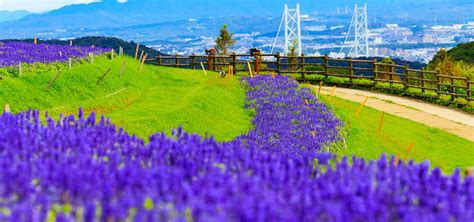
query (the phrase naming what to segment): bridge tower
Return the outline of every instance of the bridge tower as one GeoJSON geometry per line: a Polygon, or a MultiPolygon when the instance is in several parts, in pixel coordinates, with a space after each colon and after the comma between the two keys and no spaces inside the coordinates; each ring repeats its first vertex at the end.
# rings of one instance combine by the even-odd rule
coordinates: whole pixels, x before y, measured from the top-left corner
{"type": "Polygon", "coordinates": [[[365,3],[363,7],[360,7],[356,4],[354,8],[354,12],[349,30],[347,33],[345,41],[343,46],[339,54],[344,53],[344,50],[350,49],[346,55],[349,57],[369,57],[369,48],[368,37],[369,33],[368,28],[368,22],[367,7],[365,3]],[[349,41],[349,36],[353,34],[353,40],[349,41]]]}
{"type": "Polygon", "coordinates": [[[279,29],[272,48],[271,52],[272,54],[276,44],[283,24],[285,25],[284,30],[285,34],[284,45],[284,54],[286,55],[290,53],[293,46],[296,48],[295,52],[298,56],[302,55],[301,27],[301,21],[300,6],[301,5],[297,4],[295,9],[290,9],[286,3],[285,5],[284,12],[282,18],[279,29]]]}

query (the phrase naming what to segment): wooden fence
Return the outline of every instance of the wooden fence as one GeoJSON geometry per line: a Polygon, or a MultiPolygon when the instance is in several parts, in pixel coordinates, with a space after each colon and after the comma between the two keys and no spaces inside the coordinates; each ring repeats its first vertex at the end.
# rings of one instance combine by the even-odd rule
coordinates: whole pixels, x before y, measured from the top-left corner
{"type": "Polygon", "coordinates": [[[435,99],[442,99],[450,103],[459,103],[460,99],[466,101],[474,101],[473,95],[474,81],[464,77],[455,76],[450,73],[443,73],[424,70],[412,69],[407,65],[388,64],[379,62],[375,60],[362,60],[349,58],[345,59],[331,58],[327,56],[286,56],[279,54],[260,54],[256,55],[242,54],[232,54],[227,56],[214,55],[202,56],[198,55],[184,56],[163,56],[147,59],[148,63],[164,66],[194,69],[201,69],[201,62],[207,70],[234,70],[234,72],[249,72],[248,63],[255,74],[267,74],[274,73],[293,76],[297,81],[313,83],[323,81],[332,83],[337,85],[358,86],[381,88],[405,92],[414,96],[435,99]],[[234,69],[228,69],[230,65],[234,69]]]}

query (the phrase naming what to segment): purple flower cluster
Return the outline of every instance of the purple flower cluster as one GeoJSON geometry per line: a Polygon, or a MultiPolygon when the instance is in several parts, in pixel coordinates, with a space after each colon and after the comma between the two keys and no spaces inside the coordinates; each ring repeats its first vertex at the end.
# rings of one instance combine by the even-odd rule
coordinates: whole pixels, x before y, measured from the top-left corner
{"type": "Polygon", "coordinates": [[[107,49],[94,47],[74,46],[53,45],[47,44],[37,44],[18,42],[0,42],[0,67],[16,65],[20,63],[32,63],[39,62],[43,63],[60,62],[66,61],[70,58],[80,58],[88,56],[89,53],[100,54],[111,50],[107,49]]]}
{"type": "MultiPolygon", "coordinates": [[[[298,150],[283,146],[273,149],[268,143],[288,137],[283,134],[307,127],[305,123],[298,123],[296,127],[283,123],[284,128],[279,128],[274,122],[294,121],[298,117],[286,118],[289,114],[281,113],[276,116],[258,113],[268,111],[298,113],[305,112],[287,107],[294,101],[298,103],[307,99],[314,110],[321,108],[325,114],[325,107],[313,103],[309,92],[297,92],[295,86],[289,79],[258,77],[247,81],[251,90],[249,94],[250,107],[257,109],[256,119],[267,117],[269,129],[279,130],[280,136],[270,137],[263,119],[255,121],[255,129],[247,136],[243,136],[231,142],[221,143],[185,133],[181,129],[175,130],[173,138],[162,134],[152,135],[147,143],[118,129],[103,117],[97,122],[94,114],[85,118],[80,110],[77,120],[73,116],[60,118],[57,122],[47,117],[45,125],[41,122],[38,111],[29,111],[15,115],[7,114],[0,115],[0,221],[43,221],[47,219],[61,221],[85,220],[120,221],[243,221],[472,221],[474,217],[474,178],[461,179],[458,170],[450,177],[442,175],[439,169],[430,170],[427,163],[419,164],[395,162],[384,157],[377,161],[366,162],[362,159],[353,158],[350,165],[348,159],[325,161],[315,160],[309,151],[317,155],[321,145],[310,143],[297,144],[297,140],[285,143],[289,146],[298,146],[298,150]],[[272,97],[273,87],[281,87],[285,95],[296,98],[281,99],[281,107],[289,110],[285,111],[262,107],[278,100],[272,97]],[[258,134],[269,139],[259,139],[258,134]]],[[[331,129],[328,136],[321,136],[316,140],[325,143],[338,138],[331,129]]],[[[327,123],[321,118],[320,123],[308,122],[308,128],[316,127],[320,124],[335,127],[340,123],[327,123]]],[[[318,128],[313,128],[320,134],[325,134],[318,128]]],[[[302,109],[306,107],[294,104],[302,109]]],[[[336,121],[331,117],[330,122],[336,121]]]]}
{"type": "Polygon", "coordinates": [[[241,137],[243,141],[251,146],[257,147],[278,152],[282,152],[299,153],[305,155],[313,155],[321,151],[326,146],[339,139],[340,135],[338,129],[343,124],[327,108],[325,105],[317,101],[309,89],[298,89],[298,83],[285,76],[277,76],[273,78],[270,76],[259,76],[256,78],[246,78],[244,81],[248,87],[247,98],[249,102],[248,107],[256,110],[256,115],[253,121],[255,128],[246,135],[241,137]]]}

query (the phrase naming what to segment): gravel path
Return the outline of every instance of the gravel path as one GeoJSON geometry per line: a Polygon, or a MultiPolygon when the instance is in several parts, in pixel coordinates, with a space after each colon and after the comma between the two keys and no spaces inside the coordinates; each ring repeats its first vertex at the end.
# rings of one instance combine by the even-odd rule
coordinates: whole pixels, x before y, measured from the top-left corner
{"type": "MultiPolygon", "coordinates": [[[[474,142],[474,116],[458,111],[437,105],[424,102],[412,99],[360,90],[340,88],[336,88],[334,96],[344,99],[360,103],[368,96],[369,98],[366,104],[366,106],[417,122],[436,128],[443,130],[474,142]]],[[[323,87],[321,91],[322,94],[328,95],[332,92],[332,87],[323,87]]]]}

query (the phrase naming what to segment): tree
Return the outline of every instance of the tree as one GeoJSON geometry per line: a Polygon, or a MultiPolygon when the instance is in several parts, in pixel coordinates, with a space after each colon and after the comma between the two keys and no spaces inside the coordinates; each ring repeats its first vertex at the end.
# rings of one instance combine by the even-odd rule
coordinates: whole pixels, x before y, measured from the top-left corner
{"type": "Polygon", "coordinates": [[[448,53],[446,49],[442,49],[437,53],[436,57],[435,55],[437,61],[435,62],[434,66],[434,70],[438,70],[444,75],[450,75],[461,76],[461,70],[454,61],[448,53]]]}
{"type": "Polygon", "coordinates": [[[221,27],[220,32],[220,33],[215,42],[216,44],[215,48],[223,55],[227,55],[228,53],[229,48],[231,48],[236,42],[236,40],[232,39],[233,37],[233,33],[229,32],[228,28],[226,24],[225,24],[221,27]]]}
{"type": "MultiPolygon", "coordinates": [[[[387,56],[380,62],[383,64],[388,64],[386,65],[380,65],[382,66],[378,69],[381,71],[386,72],[388,73],[382,73],[378,74],[378,78],[383,79],[390,79],[390,74],[386,74],[395,72],[394,67],[389,65],[393,65],[395,64],[393,60],[389,57],[387,56]]],[[[393,76],[392,74],[392,78],[397,76],[393,76]]]]}
{"type": "Polygon", "coordinates": [[[290,52],[288,55],[289,56],[288,61],[289,64],[291,64],[290,66],[290,70],[293,71],[297,70],[297,65],[298,59],[296,58],[297,54],[296,53],[296,48],[298,43],[295,39],[292,43],[292,46],[289,48],[290,52]]]}
{"type": "Polygon", "coordinates": [[[386,64],[391,64],[391,65],[395,64],[393,60],[389,57],[388,56],[384,58],[381,62],[381,63],[386,64]]]}

